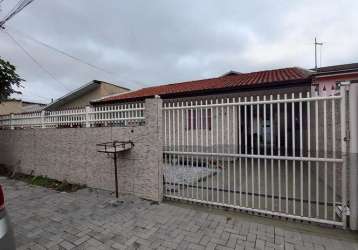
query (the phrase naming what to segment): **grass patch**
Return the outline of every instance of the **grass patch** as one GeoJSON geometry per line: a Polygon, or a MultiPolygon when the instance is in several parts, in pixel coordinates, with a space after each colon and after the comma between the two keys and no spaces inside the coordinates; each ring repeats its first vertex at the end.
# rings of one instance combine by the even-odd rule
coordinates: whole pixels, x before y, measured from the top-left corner
{"type": "Polygon", "coordinates": [[[32,185],[44,187],[56,190],[62,192],[62,191],[67,192],[75,192],[86,187],[85,185],[69,183],[66,181],[60,181],[43,176],[36,176],[21,174],[15,174],[14,179],[26,182],[27,183],[32,185]]]}
{"type": "Polygon", "coordinates": [[[47,176],[37,176],[19,173],[15,173],[14,175],[11,175],[11,171],[6,166],[2,165],[0,165],[0,176],[5,176],[10,178],[13,179],[25,182],[32,185],[44,187],[56,190],[56,191],[65,192],[75,192],[86,187],[86,185],[77,184],[69,183],[65,180],[64,181],[60,181],[46,177],[47,176]]]}

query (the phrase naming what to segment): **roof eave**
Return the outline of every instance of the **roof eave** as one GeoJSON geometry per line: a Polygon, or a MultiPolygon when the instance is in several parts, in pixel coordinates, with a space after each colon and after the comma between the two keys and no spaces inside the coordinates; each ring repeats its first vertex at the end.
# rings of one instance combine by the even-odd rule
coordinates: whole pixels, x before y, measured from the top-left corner
{"type": "Polygon", "coordinates": [[[338,70],[335,70],[323,72],[320,72],[318,71],[314,73],[314,76],[318,77],[322,76],[331,75],[339,74],[350,73],[358,72],[358,68],[353,68],[355,69],[338,70]]]}
{"type": "MultiPolygon", "coordinates": [[[[214,94],[219,94],[227,92],[244,90],[253,89],[266,89],[264,88],[270,89],[280,87],[287,87],[293,84],[300,85],[300,86],[305,85],[312,85],[312,76],[308,76],[307,78],[293,80],[265,83],[253,85],[234,86],[232,87],[222,88],[208,89],[186,92],[181,92],[166,94],[162,94],[159,96],[163,99],[187,97],[206,95],[214,94]]],[[[96,102],[92,102],[91,104],[96,105],[108,104],[119,103],[129,102],[142,101],[147,98],[154,98],[154,95],[145,96],[114,100],[100,100],[96,102]]]]}

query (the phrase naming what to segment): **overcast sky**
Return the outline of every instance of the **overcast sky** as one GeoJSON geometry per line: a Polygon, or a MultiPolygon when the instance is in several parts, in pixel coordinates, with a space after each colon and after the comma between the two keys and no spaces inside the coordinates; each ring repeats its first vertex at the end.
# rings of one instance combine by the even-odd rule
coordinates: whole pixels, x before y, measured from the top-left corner
{"type": "MultiPolygon", "coordinates": [[[[194,0],[154,0],[150,1],[86,0],[67,1],[63,0],[36,0],[7,23],[8,32],[34,56],[58,81],[55,81],[29,59],[4,32],[0,30],[0,56],[8,60],[17,66],[18,72],[25,80],[22,99],[26,100],[48,102],[94,79],[109,81],[134,89],[141,87],[217,76],[231,70],[247,72],[284,67],[295,66],[310,68],[314,66],[314,51],[313,42],[315,36],[324,43],[322,50],[322,66],[346,63],[358,62],[358,0],[352,0],[301,0],[297,1],[279,0],[254,0],[248,1],[226,0],[194,0]],[[20,31],[113,73],[109,74],[86,66],[46,48],[24,37],[20,31]]],[[[16,4],[17,0],[4,0],[0,13],[1,18],[16,4]]]]}

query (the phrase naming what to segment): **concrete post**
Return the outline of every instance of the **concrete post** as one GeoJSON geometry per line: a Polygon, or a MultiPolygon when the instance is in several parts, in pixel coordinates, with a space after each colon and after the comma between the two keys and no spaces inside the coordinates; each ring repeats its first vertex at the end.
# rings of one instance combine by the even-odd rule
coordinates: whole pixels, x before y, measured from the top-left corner
{"type": "Polygon", "coordinates": [[[10,115],[10,129],[13,130],[14,128],[14,124],[13,123],[14,119],[14,115],[12,112],[10,115]]]}
{"type": "Polygon", "coordinates": [[[45,112],[43,109],[41,112],[41,128],[45,128],[46,127],[45,124],[45,112]]]}
{"type": "Polygon", "coordinates": [[[154,133],[152,133],[152,147],[157,149],[155,154],[157,155],[155,157],[157,162],[157,171],[156,175],[157,181],[158,194],[157,201],[162,201],[163,197],[163,159],[162,161],[163,153],[162,130],[162,100],[159,96],[155,96],[155,98],[151,99],[145,99],[145,116],[146,126],[153,128],[154,133]]]}
{"type": "Polygon", "coordinates": [[[351,83],[349,89],[349,130],[350,134],[349,139],[349,157],[348,161],[349,171],[349,189],[350,221],[350,230],[358,230],[358,114],[357,110],[358,106],[358,83],[351,83]]]}
{"type": "Polygon", "coordinates": [[[90,106],[86,106],[85,109],[85,120],[86,118],[85,124],[86,128],[90,127],[90,112],[91,110],[90,106]]]}

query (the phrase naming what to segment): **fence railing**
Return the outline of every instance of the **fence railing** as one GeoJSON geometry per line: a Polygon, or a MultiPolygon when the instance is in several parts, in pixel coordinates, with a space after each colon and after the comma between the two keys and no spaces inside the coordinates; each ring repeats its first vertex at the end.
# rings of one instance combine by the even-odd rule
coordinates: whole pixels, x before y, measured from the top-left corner
{"type": "Polygon", "coordinates": [[[134,103],[132,104],[120,104],[116,105],[92,107],[88,106],[84,108],[66,110],[56,111],[42,111],[36,112],[5,115],[0,116],[0,129],[13,129],[36,128],[60,128],[83,127],[94,127],[117,126],[134,126],[143,125],[145,121],[144,112],[145,108],[144,103],[134,103]]]}
{"type": "Polygon", "coordinates": [[[345,226],[345,215],[337,215],[337,209],[341,208],[345,209],[347,204],[346,175],[346,167],[342,156],[345,134],[345,115],[346,105],[344,88],[339,95],[329,96],[315,96],[298,94],[273,96],[241,97],[226,99],[212,99],[196,101],[178,101],[165,103],[163,109],[164,159],[165,197],[222,206],[271,215],[335,225],[345,226]]]}

